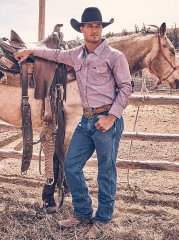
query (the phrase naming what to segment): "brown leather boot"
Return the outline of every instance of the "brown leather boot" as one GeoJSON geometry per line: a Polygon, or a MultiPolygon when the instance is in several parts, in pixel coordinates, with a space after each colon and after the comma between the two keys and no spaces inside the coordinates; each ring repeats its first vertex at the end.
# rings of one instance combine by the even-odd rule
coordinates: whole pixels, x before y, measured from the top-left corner
{"type": "Polygon", "coordinates": [[[92,223],[92,219],[80,219],[74,216],[75,217],[68,218],[70,219],[60,221],[58,222],[58,226],[62,228],[70,228],[76,226],[78,226],[80,224],[85,223],[87,224],[92,223]]]}
{"type": "Polygon", "coordinates": [[[79,225],[81,222],[78,218],[74,217],[71,217],[71,218],[64,220],[58,221],[58,226],[62,228],[68,228],[79,225]]]}
{"type": "Polygon", "coordinates": [[[110,223],[104,224],[106,223],[99,222],[98,221],[94,222],[94,223],[85,236],[85,239],[95,239],[99,237],[104,231],[110,230],[110,223]]]}

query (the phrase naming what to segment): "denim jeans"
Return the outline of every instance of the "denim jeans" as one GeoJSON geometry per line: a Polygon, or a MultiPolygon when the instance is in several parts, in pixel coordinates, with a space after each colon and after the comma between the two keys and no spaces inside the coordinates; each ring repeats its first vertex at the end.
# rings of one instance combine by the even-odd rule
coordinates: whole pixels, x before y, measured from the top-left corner
{"type": "MultiPolygon", "coordinates": [[[[98,208],[95,215],[95,220],[105,223],[109,222],[112,218],[114,207],[115,196],[116,190],[117,174],[116,167],[116,160],[118,151],[119,143],[124,127],[123,122],[123,118],[117,119],[111,128],[107,132],[102,132],[95,128],[95,124],[98,119],[98,113],[92,118],[88,119],[83,116],[76,129],[74,133],[68,149],[64,165],[67,182],[71,192],[72,196],[72,201],[75,215],[81,219],[91,218],[93,214],[92,203],[91,197],[90,197],[83,172],[83,168],[88,159],[91,157],[95,150],[97,155],[98,163],[98,175],[97,179],[98,183],[98,208]]],[[[105,112],[101,114],[109,114],[105,112]]]]}

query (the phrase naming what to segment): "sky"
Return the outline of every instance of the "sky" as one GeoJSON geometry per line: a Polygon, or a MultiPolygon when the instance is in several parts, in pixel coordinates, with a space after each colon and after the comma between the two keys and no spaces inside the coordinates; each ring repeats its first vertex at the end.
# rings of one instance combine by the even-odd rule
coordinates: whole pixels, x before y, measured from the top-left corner
{"type": "MultiPolygon", "coordinates": [[[[58,23],[63,23],[62,31],[64,34],[64,40],[70,40],[75,39],[78,37],[82,38],[82,34],[75,31],[70,24],[70,19],[74,18],[80,22],[82,13],[86,7],[97,7],[102,11],[103,21],[107,22],[112,18],[114,18],[114,23],[104,29],[103,34],[110,32],[119,33],[124,29],[133,30],[136,23],[141,28],[143,24],[153,24],[159,26],[164,22],[166,22],[168,28],[176,26],[179,27],[179,0],[62,0],[46,0],[45,27],[45,36],[50,35],[54,27],[58,23]]],[[[9,38],[11,29],[15,30],[22,39],[26,42],[33,42],[38,40],[38,29],[39,7],[39,0],[0,0],[0,38],[5,37],[9,38]]]]}

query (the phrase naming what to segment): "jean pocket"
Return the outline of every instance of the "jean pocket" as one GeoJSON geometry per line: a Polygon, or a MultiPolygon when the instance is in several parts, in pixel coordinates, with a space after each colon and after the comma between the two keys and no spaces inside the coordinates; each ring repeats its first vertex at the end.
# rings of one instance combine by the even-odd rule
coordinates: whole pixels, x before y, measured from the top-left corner
{"type": "Polygon", "coordinates": [[[124,130],[124,123],[122,115],[121,118],[116,120],[116,131],[119,136],[121,136],[124,130]]]}

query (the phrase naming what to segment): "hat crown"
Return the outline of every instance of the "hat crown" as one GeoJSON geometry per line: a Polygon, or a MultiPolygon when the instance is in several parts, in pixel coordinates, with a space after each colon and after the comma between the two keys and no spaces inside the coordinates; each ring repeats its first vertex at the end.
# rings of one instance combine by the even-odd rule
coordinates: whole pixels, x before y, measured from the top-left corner
{"type": "Polygon", "coordinates": [[[97,7],[89,7],[85,9],[81,17],[81,22],[79,22],[75,19],[73,17],[70,21],[71,25],[76,31],[81,32],[81,31],[80,27],[87,23],[94,23],[92,22],[100,23],[104,29],[106,27],[115,21],[114,20],[112,17],[111,20],[108,22],[103,22],[102,19],[102,15],[100,11],[97,7]]]}
{"type": "Polygon", "coordinates": [[[83,13],[81,18],[81,22],[101,22],[102,24],[102,17],[101,13],[99,9],[95,7],[88,7],[90,8],[86,8],[83,13]]]}

